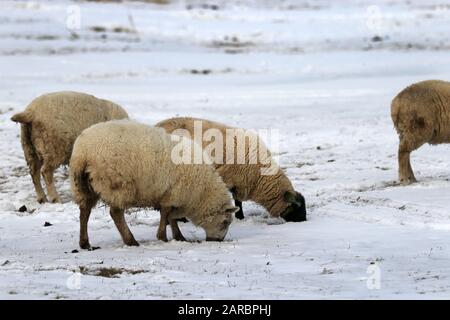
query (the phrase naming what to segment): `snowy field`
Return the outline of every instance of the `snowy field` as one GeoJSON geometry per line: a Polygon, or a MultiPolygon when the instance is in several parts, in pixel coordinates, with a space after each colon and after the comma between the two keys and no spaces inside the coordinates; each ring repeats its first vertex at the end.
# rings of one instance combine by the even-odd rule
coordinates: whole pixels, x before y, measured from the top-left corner
{"type": "Polygon", "coordinates": [[[450,298],[450,145],[424,146],[411,156],[418,183],[407,187],[397,186],[397,136],[390,118],[390,100],[407,84],[426,79],[450,79],[450,1],[335,1],[329,0],[251,1],[180,1],[168,4],[47,1],[0,1],[0,299],[357,299],[450,298]],[[126,108],[132,118],[150,124],[175,115],[196,116],[254,129],[277,129],[280,133],[280,163],[296,187],[307,198],[308,222],[288,223],[269,217],[265,211],[252,203],[245,203],[246,220],[233,222],[224,243],[195,242],[204,239],[203,231],[187,223],[180,226],[189,243],[156,241],[159,212],[133,209],[126,218],[141,247],[125,248],[105,206],[96,207],[89,222],[91,244],[102,249],[84,252],[78,248],[78,208],[71,200],[67,167],[57,171],[57,186],[64,204],[37,204],[20,145],[19,126],[8,120],[14,112],[23,110],[33,98],[43,93],[60,90],[84,91],[117,102],[126,108]],[[17,211],[24,204],[28,212],[17,211]],[[76,17],[81,12],[79,27],[76,17]]]}

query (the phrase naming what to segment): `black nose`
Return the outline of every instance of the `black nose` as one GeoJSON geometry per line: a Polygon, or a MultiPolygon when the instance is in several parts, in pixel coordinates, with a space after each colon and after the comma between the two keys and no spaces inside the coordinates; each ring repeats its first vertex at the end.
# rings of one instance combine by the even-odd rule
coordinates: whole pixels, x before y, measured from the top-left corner
{"type": "Polygon", "coordinates": [[[302,210],[299,210],[293,211],[283,216],[284,220],[288,222],[300,222],[307,221],[306,215],[306,211],[303,207],[302,210]]]}

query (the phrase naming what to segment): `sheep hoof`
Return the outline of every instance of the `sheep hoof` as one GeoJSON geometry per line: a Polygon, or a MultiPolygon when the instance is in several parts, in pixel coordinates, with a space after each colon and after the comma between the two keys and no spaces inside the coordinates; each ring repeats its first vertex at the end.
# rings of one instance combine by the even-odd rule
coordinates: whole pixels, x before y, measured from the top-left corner
{"type": "Polygon", "coordinates": [[[405,179],[400,179],[400,183],[403,185],[409,185],[413,183],[416,183],[417,181],[414,177],[410,177],[405,179]]]}
{"type": "Polygon", "coordinates": [[[91,245],[90,247],[89,241],[80,241],[79,245],[81,249],[90,250],[91,250],[91,245]]]}
{"type": "Polygon", "coordinates": [[[50,202],[53,203],[61,203],[61,199],[60,201],[59,197],[55,197],[57,198],[50,198],[50,202]]]}
{"type": "Polygon", "coordinates": [[[164,242],[168,242],[167,236],[165,236],[157,235],[157,239],[164,242]]]}
{"type": "Polygon", "coordinates": [[[180,241],[185,242],[186,240],[183,235],[178,235],[173,238],[177,241],[180,241]]]}
{"type": "Polygon", "coordinates": [[[40,204],[44,204],[42,203],[48,202],[47,198],[44,194],[44,196],[40,197],[37,198],[37,202],[40,204]]]}
{"type": "Polygon", "coordinates": [[[139,244],[136,240],[132,239],[131,241],[127,241],[125,244],[129,246],[139,246],[139,244]]]}

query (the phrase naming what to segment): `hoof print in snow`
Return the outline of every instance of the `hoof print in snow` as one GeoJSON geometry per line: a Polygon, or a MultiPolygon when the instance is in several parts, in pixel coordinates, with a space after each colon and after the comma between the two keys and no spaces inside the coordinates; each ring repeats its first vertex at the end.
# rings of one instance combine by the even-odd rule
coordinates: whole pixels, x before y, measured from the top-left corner
{"type": "Polygon", "coordinates": [[[45,222],[44,225],[44,227],[48,227],[54,225],[48,222],[45,222]]]}
{"type": "Polygon", "coordinates": [[[80,252],[76,249],[75,249],[70,252],[72,253],[78,253],[80,252]]]}
{"type": "Polygon", "coordinates": [[[5,261],[1,264],[1,266],[5,266],[11,263],[9,262],[11,261],[7,260],[5,261]]]}
{"type": "Polygon", "coordinates": [[[26,212],[27,211],[27,207],[25,205],[21,206],[18,210],[20,212],[26,212]]]}

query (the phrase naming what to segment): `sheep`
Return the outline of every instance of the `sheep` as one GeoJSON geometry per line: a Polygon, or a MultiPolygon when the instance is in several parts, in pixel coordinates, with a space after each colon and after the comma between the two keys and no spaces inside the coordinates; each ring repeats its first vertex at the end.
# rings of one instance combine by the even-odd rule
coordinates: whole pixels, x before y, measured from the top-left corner
{"type": "MultiPolygon", "coordinates": [[[[236,214],[236,218],[240,219],[244,218],[242,207],[242,201],[251,200],[263,206],[273,217],[281,217],[288,221],[306,221],[306,215],[305,200],[301,193],[295,191],[289,179],[273,160],[269,151],[257,135],[246,130],[230,127],[224,124],[203,119],[187,117],[180,117],[164,120],[156,124],[157,127],[162,127],[169,133],[184,135],[190,138],[194,133],[196,124],[201,125],[200,134],[204,134],[214,129],[224,137],[230,132],[234,143],[223,143],[223,158],[218,156],[213,164],[232,193],[239,210],[236,214]],[[237,163],[234,153],[226,150],[239,150],[238,142],[240,138],[253,140],[258,142],[260,154],[260,159],[254,162],[250,152],[251,145],[245,142],[244,161],[237,163]],[[274,167],[272,174],[262,174],[261,171],[268,162],[274,167]],[[233,160],[229,163],[226,158],[233,160]]],[[[203,148],[207,148],[207,139],[202,140],[203,148]]],[[[227,140],[222,137],[222,141],[227,140]]]]}
{"type": "Polygon", "coordinates": [[[12,116],[11,121],[21,123],[21,143],[37,196],[37,202],[43,203],[48,201],[41,184],[40,174],[42,173],[47,189],[50,202],[60,202],[60,198],[56,190],[53,179],[54,172],[59,166],[68,164],[75,140],[82,131],[94,124],[108,120],[128,118],[126,111],[116,104],[87,94],[68,91],[61,91],[42,95],[33,100],[24,111],[12,116]]]}
{"type": "Polygon", "coordinates": [[[205,229],[207,241],[222,241],[225,236],[232,221],[232,216],[238,209],[233,205],[231,195],[225,184],[212,166],[177,163],[172,160],[172,150],[179,144],[192,144],[187,138],[180,142],[160,128],[153,127],[127,120],[116,120],[97,124],[85,130],[76,140],[69,166],[72,192],[75,202],[79,205],[80,215],[80,247],[85,250],[90,248],[87,226],[91,210],[100,199],[110,206],[110,214],[125,244],[131,246],[139,245],[128,227],[124,218],[124,210],[133,207],[145,208],[149,207],[160,211],[161,217],[157,235],[158,240],[167,241],[166,224],[170,223],[174,240],[185,240],[175,220],[187,216],[193,223],[205,229]]]}
{"type": "Polygon", "coordinates": [[[413,172],[410,161],[410,153],[426,143],[434,145],[444,143],[450,143],[450,82],[435,80],[428,80],[411,85],[399,93],[393,100],[391,106],[391,115],[394,125],[399,136],[398,161],[399,166],[398,171],[400,183],[405,184],[409,184],[417,181],[413,172]]]}

